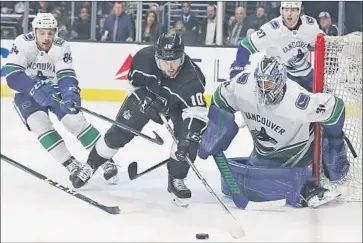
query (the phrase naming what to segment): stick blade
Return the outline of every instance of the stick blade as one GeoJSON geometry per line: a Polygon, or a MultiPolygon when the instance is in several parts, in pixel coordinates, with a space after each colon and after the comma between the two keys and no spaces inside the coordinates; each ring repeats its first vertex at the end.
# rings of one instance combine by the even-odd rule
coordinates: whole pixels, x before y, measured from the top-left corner
{"type": "Polygon", "coordinates": [[[137,169],[138,167],[137,162],[133,162],[131,163],[130,163],[128,167],[128,171],[129,179],[132,180],[136,178],[138,169],[137,169]]]}
{"type": "Polygon", "coordinates": [[[120,214],[121,212],[120,208],[117,206],[107,207],[107,206],[103,209],[110,214],[115,215],[120,214]]]}
{"type": "Polygon", "coordinates": [[[155,139],[157,140],[159,145],[163,145],[164,141],[159,135],[159,134],[154,131],[153,132],[156,137],[155,139]]]}

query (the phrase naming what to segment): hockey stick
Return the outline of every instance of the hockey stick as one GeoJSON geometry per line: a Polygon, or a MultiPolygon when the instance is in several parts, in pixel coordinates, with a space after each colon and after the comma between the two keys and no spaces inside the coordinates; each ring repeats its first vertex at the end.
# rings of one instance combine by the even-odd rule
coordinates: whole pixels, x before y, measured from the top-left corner
{"type": "Polygon", "coordinates": [[[345,135],[345,132],[343,136],[346,143],[352,154],[354,158],[357,158],[358,157],[356,152],[348,137],[345,135]]]}
{"type": "MultiPolygon", "coordinates": [[[[124,130],[133,134],[136,136],[139,136],[149,141],[153,142],[157,144],[162,145],[164,141],[163,140],[154,130],[153,132],[156,137],[154,138],[151,137],[140,132],[136,130],[117,121],[111,119],[107,117],[95,112],[81,106],[78,107],[75,107],[75,109],[79,109],[84,112],[99,118],[110,123],[119,127],[124,130]]],[[[63,103],[63,100],[55,95],[53,95],[54,100],[60,103],[63,103]]]]}
{"type": "MultiPolygon", "coordinates": [[[[236,227],[235,227],[231,230],[229,232],[233,238],[237,239],[244,236],[245,234],[244,230],[242,228],[239,224],[237,220],[226,206],[217,195],[193,163],[187,155],[186,160],[187,162],[191,167],[195,173],[199,180],[201,180],[203,184],[207,190],[216,200],[222,208],[224,212],[230,216],[234,221],[236,227]]],[[[171,126],[169,125],[165,116],[161,113],[160,112],[160,116],[163,121],[164,124],[171,136],[174,142],[177,143],[178,141],[171,126]]]]}
{"type": "Polygon", "coordinates": [[[158,168],[165,164],[169,161],[169,158],[151,167],[140,173],[137,173],[138,169],[138,165],[136,161],[129,164],[128,169],[128,173],[130,180],[133,180],[141,176],[158,168]]]}
{"type": "Polygon", "coordinates": [[[286,199],[277,200],[271,201],[259,201],[249,201],[245,195],[249,194],[254,193],[256,198],[261,196],[254,191],[249,191],[247,188],[241,187],[233,176],[229,165],[226,157],[223,152],[213,156],[213,157],[222,176],[225,182],[228,187],[231,198],[232,197],[233,201],[237,207],[246,209],[247,210],[261,210],[268,209],[285,206],[286,204],[286,199]]]}
{"type": "Polygon", "coordinates": [[[154,138],[153,138],[138,131],[119,122],[111,119],[107,117],[92,111],[83,107],[78,107],[80,110],[106,121],[121,128],[122,129],[131,133],[137,136],[139,136],[147,140],[155,143],[161,145],[163,145],[164,142],[162,138],[154,131],[153,132],[156,137],[154,138]]]}
{"type": "Polygon", "coordinates": [[[34,176],[39,179],[47,182],[51,185],[75,197],[102,210],[108,213],[113,215],[120,214],[120,210],[118,206],[106,206],[95,201],[86,196],[83,195],[73,190],[62,185],[57,182],[47,178],[47,177],[17,162],[2,154],[1,155],[1,159],[6,162],[34,176]]]}

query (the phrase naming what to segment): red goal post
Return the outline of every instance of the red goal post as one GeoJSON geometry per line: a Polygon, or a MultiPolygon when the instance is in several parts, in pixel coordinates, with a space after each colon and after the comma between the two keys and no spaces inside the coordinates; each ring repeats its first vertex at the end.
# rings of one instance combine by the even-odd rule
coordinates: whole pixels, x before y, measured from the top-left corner
{"type": "Polygon", "coordinates": [[[320,184],[330,189],[337,190],[343,194],[343,198],[347,201],[362,201],[362,32],[356,32],[343,36],[327,36],[323,34],[319,34],[316,40],[314,58],[314,76],[313,93],[324,92],[333,93],[344,100],[346,108],[346,120],[343,130],[352,143],[359,157],[354,159],[348,147],[348,159],[350,162],[350,169],[347,176],[339,182],[331,183],[324,175],[321,164],[321,153],[322,147],[321,126],[317,122],[315,125],[315,133],[313,163],[313,176],[319,179],[320,184]]]}

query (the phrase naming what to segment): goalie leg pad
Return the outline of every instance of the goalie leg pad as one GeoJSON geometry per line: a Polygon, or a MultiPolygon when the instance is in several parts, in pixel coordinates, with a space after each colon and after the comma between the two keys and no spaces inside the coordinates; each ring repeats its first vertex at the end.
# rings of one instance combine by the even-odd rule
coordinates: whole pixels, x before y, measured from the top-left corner
{"type": "MultiPolygon", "coordinates": [[[[301,191],[306,181],[313,180],[310,168],[274,168],[252,167],[247,164],[248,158],[230,158],[228,161],[232,174],[237,181],[241,188],[244,188],[244,196],[250,201],[260,202],[265,201],[272,201],[286,199],[288,204],[297,207],[301,207],[301,191]]],[[[222,192],[228,192],[228,187],[222,178],[222,192]]]]}
{"type": "Polygon", "coordinates": [[[322,162],[325,176],[331,181],[334,182],[338,181],[345,177],[349,170],[350,166],[347,156],[347,150],[343,138],[327,138],[323,138],[322,151],[322,162]]]}
{"type": "Polygon", "coordinates": [[[59,133],[55,130],[51,121],[47,113],[43,111],[37,111],[28,117],[27,122],[32,132],[37,136],[39,141],[44,148],[49,152],[54,159],[61,163],[67,161],[71,156],[62,138],[59,133]]]}
{"type": "Polygon", "coordinates": [[[88,122],[83,114],[83,113],[80,112],[76,114],[66,114],[61,120],[62,124],[65,126],[68,131],[77,137],[77,138],[86,149],[90,149],[94,146],[96,142],[101,136],[98,130],[88,122]]]}
{"type": "Polygon", "coordinates": [[[206,159],[210,155],[215,155],[226,150],[238,132],[238,125],[235,123],[233,114],[229,113],[214,105],[212,105],[209,110],[208,115],[209,119],[206,131],[203,133],[198,154],[202,159],[206,159]]]}

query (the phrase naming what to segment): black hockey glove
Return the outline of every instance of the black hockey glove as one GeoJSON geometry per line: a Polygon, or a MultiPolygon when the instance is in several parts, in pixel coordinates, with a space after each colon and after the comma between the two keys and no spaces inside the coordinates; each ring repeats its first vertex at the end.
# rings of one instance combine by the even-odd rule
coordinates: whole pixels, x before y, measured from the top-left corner
{"type": "Polygon", "coordinates": [[[141,103],[140,111],[147,115],[150,119],[159,124],[163,124],[163,122],[159,114],[160,113],[167,114],[167,110],[168,110],[167,106],[167,102],[166,100],[156,96],[156,95],[150,92],[148,92],[145,96],[143,101],[141,103]]]}
{"type": "Polygon", "coordinates": [[[193,161],[195,160],[196,156],[198,150],[201,137],[199,133],[192,132],[188,131],[179,138],[179,141],[177,146],[177,150],[175,153],[176,156],[179,161],[185,161],[187,155],[193,161]]]}

